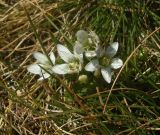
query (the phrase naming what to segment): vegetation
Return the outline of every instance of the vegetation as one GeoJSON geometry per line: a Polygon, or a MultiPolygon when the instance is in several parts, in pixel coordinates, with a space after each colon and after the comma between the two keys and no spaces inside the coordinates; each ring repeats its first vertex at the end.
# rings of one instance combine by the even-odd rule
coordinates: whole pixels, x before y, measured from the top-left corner
{"type": "Polygon", "coordinates": [[[41,0],[11,0],[7,3],[0,0],[0,134],[7,135],[82,135],[147,135],[157,135],[160,131],[160,74],[160,18],[159,14],[160,0],[135,0],[134,2],[131,0],[41,0]],[[99,37],[101,46],[108,47],[110,43],[119,42],[119,48],[117,56],[123,60],[123,65],[121,69],[115,71],[110,84],[106,83],[103,78],[95,78],[92,73],[87,73],[83,70],[83,74],[87,74],[88,78],[88,83],[78,83],[79,74],[57,75],[53,75],[49,78],[42,81],[38,81],[39,76],[32,74],[27,71],[27,66],[34,63],[33,53],[38,51],[48,54],[51,50],[58,57],[56,46],[59,42],[71,50],[76,40],[75,34],[78,30],[95,31],[99,37]]]}

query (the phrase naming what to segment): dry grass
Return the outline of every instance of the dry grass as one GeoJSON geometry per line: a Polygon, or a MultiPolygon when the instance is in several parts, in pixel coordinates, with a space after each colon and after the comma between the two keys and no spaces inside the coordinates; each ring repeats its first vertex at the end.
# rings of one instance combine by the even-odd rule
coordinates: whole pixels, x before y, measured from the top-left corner
{"type": "MultiPolygon", "coordinates": [[[[41,51],[41,48],[32,30],[31,26],[25,13],[24,8],[25,7],[30,15],[34,24],[38,27],[38,31],[42,40],[47,51],[54,47],[54,45],[49,36],[49,32],[46,28],[46,19],[44,16],[45,13],[50,14],[55,13],[53,12],[57,7],[57,3],[49,4],[51,5],[44,4],[40,1],[20,1],[16,3],[11,6],[8,6],[1,15],[0,22],[0,59],[1,89],[0,93],[1,97],[1,110],[2,112],[0,122],[0,132],[4,134],[36,134],[53,133],[57,128],[56,124],[45,115],[48,112],[52,112],[48,109],[47,98],[47,92],[46,84],[37,83],[35,77],[30,77],[26,70],[26,65],[30,65],[32,58],[31,54],[35,51],[41,51]],[[45,99],[38,104],[35,103],[41,99],[41,95],[45,99]]],[[[56,34],[56,31],[51,34],[56,34]]],[[[58,13],[56,16],[58,17],[58,13]]]]}
{"type": "MultiPolygon", "coordinates": [[[[49,85],[45,80],[43,83],[37,82],[36,78],[28,73],[25,67],[33,62],[32,53],[36,51],[42,51],[41,46],[34,34],[32,27],[29,22],[24,8],[26,9],[32,21],[36,25],[40,38],[43,42],[43,45],[47,52],[54,49],[54,45],[53,41],[50,36],[51,35],[58,36],[61,41],[65,40],[59,33],[65,29],[70,29],[67,27],[62,25],[58,30],[53,23],[55,18],[55,23],[62,23],[58,20],[64,20],[64,15],[56,10],[61,6],[57,2],[50,4],[44,4],[42,1],[38,0],[27,1],[21,0],[10,6],[8,5],[0,16],[1,16],[0,21],[0,51],[1,57],[0,59],[1,89],[0,93],[1,97],[1,109],[2,113],[0,115],[0,133],[6,134],[29,134],[33,135],[38,134],[55,134],[59,135],[64,134],[72,134],[60,128],[64,127],[71,130],[71,132],[75,132],[73,131],[93,125],[84,122],[85,117],[81,116],[80,114],[76,114],[78,110],[71,105],[65,102],[63,98],[60,94],[56,97],[59,92],[55,93],[55,91],[59,91],[59,89],[62,89],[62,86],[52,86],[54,82],[49,82],[49,85]],[[60,108],[53,106],[55,102],[64,109],[72,112],[65,112],[60,108]],[[54,16],[52,24],[48,23],[49,19],[46,18],[50,16],[54,16]],[[64,121],[59,121],[57,117],[65,115],[64,116],[64,121]],[[59,127],[58,123],[65,123],[59,127]],[[75,126],[78,120],[79,126],[75,126]],[[66,113],[69,117],[65,117],[66,113]],[[70,114],[73,112],[73,116],[70,114]],[[72,123],[72,118],[74,120],[72,123]],[[64,122],[68,121],[68,123],[64,122]]],[[[69,32],[63,34],[70,37],[69,32]]]]}

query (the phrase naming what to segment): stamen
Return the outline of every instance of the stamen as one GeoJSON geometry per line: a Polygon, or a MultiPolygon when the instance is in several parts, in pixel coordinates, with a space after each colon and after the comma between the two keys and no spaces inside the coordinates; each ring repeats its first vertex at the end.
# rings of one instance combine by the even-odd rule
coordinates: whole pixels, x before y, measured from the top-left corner
{"type": "Polygon", "coordinates": [[[100,65],[106,67],[110,64],[110,59],[108,57],[104,56],[105,57],[100,57],[99,60],[100,65]]]}
{"type": "Polygon", "coordinates": [[[80,62],[79,59],[75,58],[76,59],[71,59],[73,60],[69,63],[69,67],[72,72],[74,72],[78,71],[80,66],[80,62]]]}

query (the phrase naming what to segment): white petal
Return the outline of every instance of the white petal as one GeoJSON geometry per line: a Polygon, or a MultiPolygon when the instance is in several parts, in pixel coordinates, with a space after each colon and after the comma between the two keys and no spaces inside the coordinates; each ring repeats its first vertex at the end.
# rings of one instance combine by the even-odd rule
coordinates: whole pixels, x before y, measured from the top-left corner
{"type": "Polygon", "coordinates": [[[77,40],[78,41],[83,44],[87,43],[88,41],[88,33],[87,32],[83,30],[79,30],[76,34],[77,40]]]}
{"type": "Polygon", "coordinates": [[[119,42],[115,42],[113,43],[109,46],[108,47],[106,51],[106,55],[110,57],[116,56],[114,55],[117,53],[119,44],[117,43],[119,42]]]}
{"type": "Polygon", "coordinates": [[[120,68],[123,64],[123,61],[122,60],[118,58],[114,58],[113,60],[112,58],[111,64],[111,68],[116,69],[120,68]]]}
{"type": "Polygon", "coordinates": [[[38,62],[42,64],[44,64],[48,63],[48,59],[47,56],[46,56],[43,54],[39,52],[34,52],[33,55],[34,57],[37,61],[38,62]]]}
{"type": "Polygon", "coordinates": [[[75,55],[74,59],[78,59],[78,60],[82,65],[83,61],[83,54],[75,54],[75,55]]]}
{"type": "Polygon", "coordinates": [[[102,68],[101,71],[101,73],[106,82],[109,83],[111,82],[111,68],[102,68]]]}
{"type": "Polygon", "coordinates": [[[55,64],[55,56],[53,52],[50,53],[50,58],[53,64],[55,64]]]}
{"type": "Polygon", "coordinates": [[[75,43],[74,50],[74,54],[83,54],[84,50],[83,46],[80,42],[76,41],[75,43]]]}
{"type": "Polygon", "coordinates": [[[61,64],[59,65],[54,65],[56,66],[52,67],[52,71],[55,73],[60,74],[65,74],[69,73],[69,69],[70,71],[69,66],[68,64],[61,64]]]}
{"type": "Polygon", "coordinates": [[[97,55],[96,51],[87,51],[86,50],[85,55],[87,58],[92,58],[96,56],[97,56],[97,55]]]}
{"type": "Polygon", "coordinates": [[[63,60],[68,63],[68,62],[74,58],[74,55],[68,50],[69,49],[64,46],[60,44],[59,45],[58,43],[57,48],[58,53],[63,60]]]}
{"type": "Polygon", "coordinates": [[[32,64],[28,66],[27,69],[30,73],[37,74],[41,75],[42,74],[42,70],[38,64],[32,64]]]}
{"type": "Polygon", "coordinates": [[[50,77],[50,74],[46,73],[45,73],[37,80],[42,80],[46,79],[50,77]]]}
{"type": "Polygon", "coordinates": [[[105,52],[105,48],[101,46],[98,45],[96,48],[97,57],[101,57],[104,56],[105,52]]]}
{"type": "Polygon", "coordinates": [[[88,71],[92,72],[98,69],[99,67],[99,63],[97,59],[93,60],[92,60],[85,66],[85,70],[88,71]]]}
{"type": "Polygon", "coordinates": [[[38,80],[40,81],[46,79],[44,77],[40,77],[38,80]]]}

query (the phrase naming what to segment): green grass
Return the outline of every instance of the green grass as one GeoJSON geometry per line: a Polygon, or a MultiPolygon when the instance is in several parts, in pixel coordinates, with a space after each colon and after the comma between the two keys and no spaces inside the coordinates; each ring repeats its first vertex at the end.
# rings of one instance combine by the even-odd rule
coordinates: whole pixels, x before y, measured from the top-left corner
{"type": "Polygon", "coordinates": [[[160,114],[160,44],[160,23],[159,8],[160,4],[159,0],[134,1],[128,0],[97,0],[88,1],[84,0],[77,1],[73,0],[62,1],[48,0],[41,1],[37,0],[37,4],[35,1],[18,1],[7,6],[0,3],[0,97],[0,134],[9,135],[53,135],[51,134],[59,135],[63,134],[90,135],[143,135],[150,134],[157,135],[160,131],[160,122],[159,118],[160,114]],[[57,43],[61,43],[67,46],[71,49],[76,39],[75,34],[79,29],[90,30],[94,30],[100,38],[100,45],[107,46],[113,42],[118,41],[120,45],[117,56],[123,60],[124,64],[122,68],[114,73],[112,83],[108,84],[102,79],[93,79],[92,73],[87,73],[90,81],[86,84],[77,83],[78,75],[53,76],[47,80],[41,81],[37,81],[38,77],[27,72],[27,65],[31,64],[35,61],[31,54],[36,51],[42,51],[47,54],[51,49],[57,55],[56,47],[57,43]]]}

